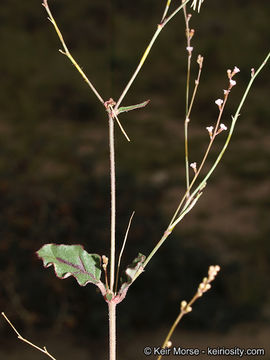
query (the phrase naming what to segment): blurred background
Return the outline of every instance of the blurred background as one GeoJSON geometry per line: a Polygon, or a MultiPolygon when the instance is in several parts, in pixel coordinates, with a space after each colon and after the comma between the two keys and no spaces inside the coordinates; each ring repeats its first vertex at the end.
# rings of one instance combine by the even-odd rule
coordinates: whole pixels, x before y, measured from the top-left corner
{"type": "MultiPolygon", "coordinates": [[[[107,316],[105,303],[92,285],[81,289],[73,278],[62,281],[56,278],[52,268],[44,269],[34,253],[45,243],[82,244],[88,252],[109,255],[110,204],[107,118],[101,106],[68,60],[57,51],[61,46],[40,1],[3,0],[0,9],[0,148],[0,310],[5,312],[22,333],[44,345],[59,359],[74,355],[78,360],[105,356],[107,341],[107,316]]],[[[140,278],[130,289],[125,300],[118,308],[119,359],[143,359],[142,348],[148,344],[159,345],[178,313],[181,300],[191,298],[211,264],[219,264],[222,270],[211,290],[195,305],[192,313],[183,320],[174,342],[179,345],[211,344],[211,339],[219,345],[250,345],[250,338],[256,336],[256,345],[267,346],[269,337],[270,301],[269,281],[270,259],[269,226],[270,122],[269,91],[270,75],[268,64],[256,81],[241,114],[229,148],[196,207],[176,229],[140,278]]],[[[121,121],[132,141],[128,143],[117,128],[117,241],[119,252],[131,212],[136,211],[122,263],[127,266],[139,252],[147,255],[160,238],[177,206],[185,187],[183,125],[185,108],[186,46],[183,14],[179,13],[163,31],[123,104],[130,105],[150,99],[149,105],[144,109],[122,114],[121,121]]],[[[190,161],[200,163],[209,140],[205,127],[214,124],[218,111],[214,101],[222,96],[227,82],[226,70],[237,65],[240,69],[222,121],[228,126],[250,77],[250,69],[258,67],[269,50],[270,2],[205,0],[200,15],[193,13],[190,26],[195,29],[191,85],[197,75],[197,55],[202,54],[205,58],[201,81],[190,124],[190,161]]],[[[80,0],[50,0],[49,5],[72,53],[103,97],[117,99],[135,68],[161,17],[166,1],[80,0]]],[[[18,341],[3,318],[0,322],[0,354],[8,359],[41,359],[46,358],[18,341]]],[[[205,170],[210,167],[227,135],[223,133],[218,137],[205,170]]],[[[173,10],[181,2],[174,0],[171,6],[173,10]]]]}

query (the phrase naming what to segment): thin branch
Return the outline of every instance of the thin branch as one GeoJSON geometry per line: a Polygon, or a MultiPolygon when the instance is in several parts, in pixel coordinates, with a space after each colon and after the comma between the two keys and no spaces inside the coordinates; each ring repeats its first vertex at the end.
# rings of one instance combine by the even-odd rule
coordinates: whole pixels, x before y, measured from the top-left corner
{"type": "MultiPolygon", "coordinates": [[[[202,194],[202,192],[200,192],[196,194],[196,196],[192,199],[190,196],[189,200],[189,204],[176,220],[171,224],[169,225],[167,229],[164,233],[162,237],[158,242],[146,259],[143,264],[143,269],[145,269],[145,268],[152,258],[163,244],[168,237],[171,233],[176,225],[183,219],[185,215],[191,211],[191,210],[195,205],[202,194]]],[[[135,275],[133,282],[139,276],[141,272],[140,272],[135,275]]],[[[204,187],[203,185],[202,188],[204,187]]]]}
{"type": "Polygon", "coordinates": [[[61,43],[64,49],[64,51],[60,49],[59,52],[66,56],[67,56],[72,63],[80,74],[99,100],[102,104],[104,104],[104,100],[103,99],[92,83],[88,78],[82,69],[73,57],[70,52],[65,42],[61,32],[50,10],[47,0],[43,0],[42,4],[46,10],[49,16],[48,18],[53,25],[61,43]]]}
{"type": "Polygon", "coordinates": [[[56,360],[47,350],[45,346],[42,348],[39,347],[34,344],[28,340],[21,336],[21,335],[14,326],[5,314],[3,311],[2,313],[1,313],[4,318],[8,323],[16,334],[19,340],[20,340],[26,343],[32,347],[43,353],[49,357],[54,360],[56,360]]]}
{"type": "Polygon", "coordinates": [[[187,4],[190,0],[186,0],[183,4],[178,7],[169,17],[164,19],[160,24],[159,23],[157,29],[155,32],[140,61],[135,71],[124,89],[117,102],[115,107],[114,108],[115,112],[116,112],[130,88],[136,78],[142,67],[146,59],[147,58],[152,47],[155,42],[161,31],[170,20],[183,8],[183,6],[187,4]]]}
{"type": "Polygon", "coordinates": [[[199,13],[200,11],[201,6],[204,1],[205,0],[194,0],[191,6],[193,9],[194,10],[196,10],[197,4],[198,1],[198,9],[197,9],[199,13]]]}
{"type": "Polygon", "coordinates": [[[199,55],[198,54],[197,63],[199,64],[199,68],[197,77],[195,81],[195,85],[191,99],[187,115],[187,118],[190,118],[191,111],[194,103],[195,98],[198,88],[200,81],[201,74],[202,70],[203,62],[203,56],[199,55]]]}
{"type": "MultiPolygon", "coordinates": [[[[227,148],[232,136],[235,126],[237,120],[240,114],[240,112],[255,79],[267,63],[270,57],[270,51],[256,72],[252,76],[243,95],[238,107],[232,119],[230,130],[225,143],[216,160],[207,174],[200,183],[190,196],[186,203],[181,211],[180,215],[175,214],[165,232],[162,237],[146,259],[143,265],[144,269],[154,255],[159,249],[173,230],[177,223],[179,223],[183,218],[192,208],[195,204],[193,202],[198,200],[202,193],[202,189],[206,186],[207,181],[215,169],[222,158],[227,148]]],[[[182,205],[186,197],[187,192],[181,200],[180,205],[182,205]]],[[[134,277],[134,281],[142,273],[140,272],[134,277]]],[[[192,186],[193,182],[189,185],[192,186]]]]}
{"type": "Polygon", "coordinates": [[[189,2],[188,0],[184,2],[184,4],[183,2],[181,6],[177,7],[175,11],[168,17],[164,19],[163,25],[165,26],[169,21],[173,19],[176,14],[184,7],[182,6],[184,6],[189,2]]]}
{"type": "Polygon", "coordinates": [[[125,235],[121,250],[119,256],[117,268],[116,282],[115,285],[115,292],[117,292],[117,288],[118,284],[119,276],[120,267],[122,255],[126,244],[127,239],[131,224],[133,218],[135,213],[135,211],[133,211],[128,224],[125,235]]]}
{"type": "Polygon", "coordinates": [[[226,141],[215,162],[214,163],[211,168],[198,186],[193,192],[191,195],[191,197],[195,196],[198,191],[200,191],[200,187],[202,183],[206,183],[209,178],[210,177],[221,160],[230,142],[235,126],[239,116],[240,116],[240,112],[245,102],[251,88],[255,79],[259,74],[270,59],[270,52],[269,52],[266,57],[257,70],[252,76],[243,95],[238,107],[235,113],[232,117],[232,121],[228,135],[226,141]]]}
{"type": "MultiPolygon", "coordinates": [[[[200,284],[195,294],[188,304],[186,301],[182,301],[181,304],[180,312],[167,335],[163,343],[162,348],[167,348],[171,345],[171,341],[170,340],[176,328],[183,317],[185,315],[191,312],[192,310],[192,306],[198,298],[199,299],[206,292],[211,288],[211,287],[210,283],[214,280],[217,274],[220,270],[220,268],[217,264],[216,266],[210,266],[208,272],[208,277],[205,277],[201,283],[200,284]]],[[[162,356],[163,355],[160,355],[157,360],[161,360],[162,356]]]]}
{"type": "Polygon", "coordinates": [[[171,0],[167,0],[167,2],[164,12],[162,16],[161,22],[161,24],[167,15],[171,2],[171,0]]]}
{"type": "Polygon", "coordinates": [[[210,139],[209,143],[199,167],[196,171],[196,172],[191,182],[180,203],[171,220],[170,225],[172,224],[178,215],[182,205],[185,199],[188,199],[190,191],[195,182],[199,175],[206,161],[212,146],[217,134],[221,119],[222,116],[224,111],[225,106],[227,102],[231,87],[230,83],[229,82],[229,87],[227,91],[224,95],[224,100],[219,110],[219,114],[216,122],[215,129],[213,135],[210,139]]]}
{"type": "MultiPolygon", "coordinates": [[[[183,12],[185,21],[185,30],[187,42],[187,46],[186,48],[188,52],[187,63],[187,67],[186,88],[186,109],[185,113],[184,130],[184,138],[185,160],[186,183],[187,197],[189,197],[189,183],[190,185],[189,176],[189,159],[188,152],[189,154],[188,147],[188,128],[189,122],[190,120],[188,116],[189,108],[189,98],[190,78],[191,58],[192,56],[191,39],[193,35],[190,30],[189,26],[189,22],[191,15],[187,15],[186,8],[186,4],[183,8],[183,12]]],[[[182,0],[182,3],[184,3],[184,0],[182,0]]]]}

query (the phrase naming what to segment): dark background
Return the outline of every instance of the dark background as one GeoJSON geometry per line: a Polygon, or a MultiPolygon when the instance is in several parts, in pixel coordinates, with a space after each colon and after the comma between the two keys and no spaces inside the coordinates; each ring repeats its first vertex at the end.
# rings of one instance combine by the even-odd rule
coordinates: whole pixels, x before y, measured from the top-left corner
{"type": "MultiPolygon", "coordinates": [[[[105,303],[92,285],[81,289],[72,278],[63,281],[55,278],[52,268],[45,270],[34,254],[44,243],[82,244],[88,252],[109,255],[110,204],[107,118],[102,107],[66,58],[57,52],[61,45],[39,1],[1,1],[0,12],[0,145],[1,149],[0,164],[0,310],[6,312],[19,329],[31,335],[40,333],[72,336],[77,339],[89,338],[104,345],[107,334],[107,317],[105,303]]],[[[212,289],[195,305],[193,313],[184,320],[182,327],[195,331],[229,332],[241,324],[257,323],[260,328],[270,320],[269,270],[270,266],[269,221],[269,171],[270,149],[269,66],[265,67],[256,82],[241,113],[230,147],[196,207],[177,228],[137,282],[131,288],[125,301],[119,305],[119,336],[135,336],[137,330],[152,334],[154,330],[163,328],[165,333],[177,314],[181,300],[191,298],[210,264],[220,264],[222,270],[212,289]]],[[[136,210],[122,264],[127,266],[139,251],[147,255],[161,237],[184,191],[183,125],[185,102],[186,57],[183,14],[179,13],[163,31],[123,104],[129,105],[151,99],[150,104],[145,109],[123,114],[121,121],[133,142],[127,143],[117,127],[117,242],[119,251],[131,211],[136,210]]],[[[216,98],[220,98],[227,83],[226,70],[236,65],[241,69],[222,120],[228,126],[250,77],[250,69],[258,67],[269,50],[270,2],[205,0],[200,14],[193,14],[190,25],[196,29],[193,43],[192,85],[197,73],[196,56],[201,53],[205,58],[203,73],[190,124],[190,160],[199,162],[209,141],[205,127],[214,124],[217,114],[216,98]]],[[[105,99],[117,99],[135,68],[160,19],[166,1],[51,0],[49,4],[71,52],[105,99]]],[[[221,133],[209,158],[208,168],[226,137],[221,133]]],[[[7,325],[1,320],[0,330],[5,339],[16,342],[7,325]]],[[[180,2],[172,1],[172,10],[180,2]]]]}

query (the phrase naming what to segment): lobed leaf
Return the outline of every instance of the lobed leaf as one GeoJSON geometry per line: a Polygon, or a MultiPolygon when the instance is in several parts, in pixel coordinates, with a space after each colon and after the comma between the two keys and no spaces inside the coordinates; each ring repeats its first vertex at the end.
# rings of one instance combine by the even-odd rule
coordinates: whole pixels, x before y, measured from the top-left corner
{"type": "Polygon", "coordinates": [[[80,245],[67,245],[45,244],[37,253],[38,257],[43,260],[44,268],[53,265],[57,277],[64,279],[70,276],[74,276],[79,284],[79,285],[84,286],[90,283],[94,284],[103,289],[103,285],[100,280],[101,274],[101,257],[96,254],[90,254],[80,245]]]}

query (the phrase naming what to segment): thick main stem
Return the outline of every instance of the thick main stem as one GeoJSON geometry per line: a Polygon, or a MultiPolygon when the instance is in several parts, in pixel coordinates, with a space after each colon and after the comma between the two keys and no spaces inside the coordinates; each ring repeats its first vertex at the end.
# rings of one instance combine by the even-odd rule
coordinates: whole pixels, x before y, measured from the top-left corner
{"type": "Polygon", "coordinates": [[[115,172],[115,153],[114,130],[114,121],[111,115],[109,117],[109,138],[110,160],[110,165],[111,199],[111,240],[110,263],[110,289],[113,293],[114,280],[115,266],[115,229],[116,207],[116,195],[115,172]]]}
{"type": "Polygon", "coordinates": [[[108,304],[109,318],[109,360],[116,360],[116,304],[112,302],[109,302],[108,304]]]}

